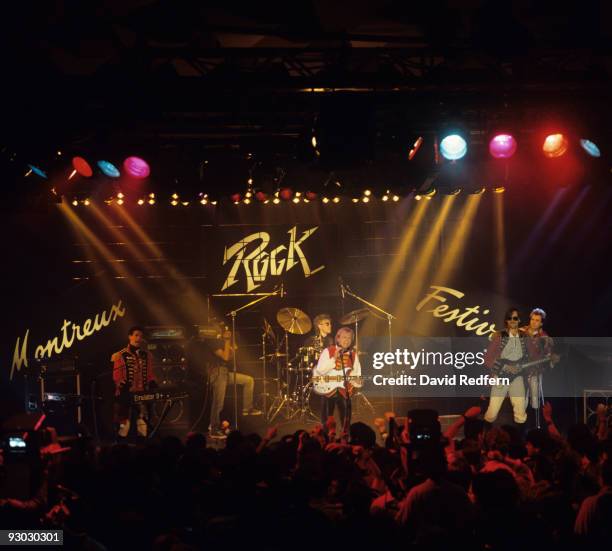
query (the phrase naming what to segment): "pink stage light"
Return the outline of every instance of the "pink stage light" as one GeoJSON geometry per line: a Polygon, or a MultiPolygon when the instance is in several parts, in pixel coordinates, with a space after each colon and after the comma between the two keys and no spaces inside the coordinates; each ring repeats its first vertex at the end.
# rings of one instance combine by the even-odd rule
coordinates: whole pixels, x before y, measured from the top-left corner
{"type": "Polygon", "coordinates": [[[126,158],[123,164],[125,170],[128,174],[134,178],[141,179],[147,178],[150,174],[150,168],[147,162],[141,158],[133,156],[126,158]]]}
{"type": "Polygon", "coordinates": [[[497,159],[506,159],[512,157],[515,153],[517,149],[517,143],[514,137],[509,134],[497,134],[489,141],[489,151],[492,156],[497,159]]]}

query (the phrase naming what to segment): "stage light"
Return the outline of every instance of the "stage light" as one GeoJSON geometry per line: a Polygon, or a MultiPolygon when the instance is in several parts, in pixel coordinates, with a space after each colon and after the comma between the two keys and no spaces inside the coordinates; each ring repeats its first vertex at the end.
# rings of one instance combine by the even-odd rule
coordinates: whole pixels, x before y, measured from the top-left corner
{"type": "Polygon", "coordinates": [[[382,197],[382,201],[385,202],[387,202],[389,198],[388,194],[384,194],[382,197]]]}
{"type": "Polygon", "coordinates": [[[311,201],[306,197],[305,197],[302,199],[304,203],[308,203],[311,201]]]}
{"type": "Polygon", "coordinates": [[[421,196],[422,196],[429,199],[430,198],[436,195],[438,189],[432,186],[426,190],[422,192],[421,191],[421,196]]]}
{"type": "Polygon", "coordinates": [[[318,196],[317,193],[311,191],[307,191],[309,192],[306,192],[306,197],[309,201],[313,201],[317,199],[318,196]]]}
{"type": "Polygon", "coordinates": [[[503,186],[497,186],[499,187],[494,187],[492,191],[497,194],[500,194],[505,192],[505,187],[503,186]]]}
{"type": "Polygon", "coordinates": [[[359,198],[355,197],[353,197],[352,200],[353,203],[357,203],[359,202],[359,198]]]}
{"type": "Polygon", "coordinates": [[[29,170],[25,175],[26,177],[33,173],[42,178],[47,179],[48,177],[46,173],[41,169],[33,165],[29,164],[28,165],[29,170]]]}
{"type": "Polygon", "coordinates": [[[268,201],[268,196],[265,192],[261,191],[257,191],[259,192],[256,192],[255,197],[259,202],[265,202],[267,199],[268,201]]]}
{"type": "Polygon", "coordinates": [[[451,134],[444,137],[440,143],[440,152],[445,159],[453,161],[454,160],[458,160],[464,157],[467,152],[467,142],[463,137],[457,134],[451,134]]]}
{"type": "Polygon", "coordinates": [[[247,196],[243,201],[244,204],[250,204],[251,201],[247,196]]]}
{"type": "Polygon", "coordinates": [[[139,200],[138,198],[137,204],[139,205],[143,205],[145,201],[143,200],[145,199],[140,198],[139,200]]]}
{"type": "Polygon", "coordinates": [[[155,203],[155,199],[151,198],[148,200],[148,204],[150,205],[154,205],[155,203]]]}
{"type": "Polygon", "coordinates": [[[116,178],[120,177],[120,172],[115,165],[108,161],[104,160],[97,161],[98,166],[103,174],[107,176],[112,178],[116,178]]]}
{"type": "Polygon", "coordinates": [[[399,200],[399,196],[397,195],[393,195],[392,199],[394,202],[398,202],[399,200]]]}
{"type": "Polygon", "coordinates": [[[217,201],[215,200],[213,201],[211,201],[211,205],[215,206],[217,205],[217,201]]]}
{"type": "Polygon", "coordinates": [[[372,193],[371,190],[367,189],[364,191],[364,195],[367,196],[371,196],[372,193]]]}
{"type": "Polygon", "coordinates": [[[557,133],[555,134],[551,134],[546,137],[543,144],[542,149],[545,156],[549,158],[556,158],[562,156],[567,151],[568,147],[568,141],[566,137],[561,133],[557,133]]]}
{"type": "Polygon", "coordinates": [[[411,149],[410,149],[408,157],[409,161],[413,159],[420,148],[423,142],[423,138],[419,136],[414,143],[411,149]]]}
{"type": "Polygon", "coordinates": [[[280,203],[280,199],[277,197],[276,196],[273,200],[274,205],[275,204],[279,204],[280,203]]]}
{"type": "Polygon", "coordinates": [[[282,199],[286,201],[292,200],[291,199],[293,195],[293,190],[289,188],[282,188],[279,193],[281,199],[282,199]]]}
{"type": "Polygon", "coordinates": [[[149,198],[154,199],[155,197],[155,193],[149,193],[149,198]]]}
{"type": "Polygon", "coordinates": [[[178,205],[178,201],[176,199],[172,199],[170,202],[170,203],[172,206],[176,206],[178,205]]]}
{"type": "Polygon", "coordinates": [[[415,197],[414,197],[416,201],[420,201],[422,198],[423,197],[419,194],[416,194],[415,197]]]}
{"type": "Polygon", "coordinates": [[[506,159],[512,157],[515,153],[517,149],[517,143],[514,137],[509,134],[502,133],[494,136],[489,143],[489,151],[492,156],[497,159],[506,159]]]}
{"type": "Polygon", "coordinates": [[[480,187],[482,188],[477,189],[470,193],[473,195],[481,195],[484,193],[486,188],[484,187],[480,187]]]}
{"type": "Polygon", "coordinates": [[[316,136],[313,135],[311,139],[311,141],[312,147],[316,149],[317,147],[317,141],[316,136]]]}
{"type": "Polygon", "coordinates": [[[231,195],[230,198],[234,204],[239,204],[239,203],[241,199],[241,195],[239,193],[235,193],[231,195]]]}
{"type": "Polygon", "coordinates": [[[340,202],[340,198],[337,196],[335,197],[334,197],[332,201],[334,202],[332,203],[336,203],[336,204],[340,202]]]}
{"type": "Polygon", "coordinates": [[[190,204],[189,201],[185,201],[181,202],[182,206],[188,206],[190,204]]]}
{"type": "Polygon", "coordinates": [[[117,200],[117,204],[119,205],[123,205],[124,204],[124,200],[120,198],[117,200]]]}
{"type": "Polygon", "coordinates": [[[362,202],[367,203],[371,200],[370,199],[368,196],[365,196],[362,198],[362,202]]]}
{"type": "Polygon", "coordinates": [[[296,204],[300,202],[300,197],[296,195],[293,199],[293,202],[296,203],[296,204]]]}
{"type": "Polygon", "coordinates": [[[120,193],[117,193],[117,198],[122,199],[124,198],[124,194],[122,192],[118,192],[120,193]]]}
{"type": "Polygon", "coordinates": [[[208,197],[205,193],[200,200],[200,202],[203,206],[204,205],[208,204],[208,197]]]}
{"type": "Polygon", "coordinates": [[[326,204],[330,202],[328,201],[330,201],[328,197],[323,197],[322,200],[323,203],[326,204]]]}
{"type": "Polygon", "coordinates": [[[178,194],[174,193],[171,196],[171,198],[177,200],[179,198],[178,194]]]}
{"type": "Polygon", "coordinates": [[[253,178],[251,177],[249,177],[247,181],[247,183],[250,187],[253,183],[253,178]]]}
{"type": "Polygon", "coordinates": [[[74,206],[78,206],[78,200],[74,199],[72,202],[73,207],[74,206]]]}
{"type": "Polygon", "coordinates": [[[88,178],[93,175],[93,171],[91,167],[87,161],[81,157],[77,156],[72,158],[72,163],[73,169],[80,175],[88,178]]]}
{"type": "Polygon", "coordinates": [[[454,196],[455,196],[462,192],[462,188],[458,187],[448,192],[447,195],[454,196]]]}
{"type": "Polygon", "coordinates": [[[247,191],[245,194],[246,199],[247,198],[251,198],[252,197],[252,193],[251,191],[247,191]]]}
{"type": "Polygon", "coordinates": [[[150,175],[150,168],[147,162],[143,159],[135,156],[130,157],[126,158],[123,164],[124,168],[128,174],[134,178],[140,179],[144,179],[150,175]]]}
{"type": "Polygon", "coordinates": [[[582,148],[588,155],[592,157],[599,158],[601,154],[599,147],[593,142],[587,139],[580,139],[580,144],[582,148]]]}

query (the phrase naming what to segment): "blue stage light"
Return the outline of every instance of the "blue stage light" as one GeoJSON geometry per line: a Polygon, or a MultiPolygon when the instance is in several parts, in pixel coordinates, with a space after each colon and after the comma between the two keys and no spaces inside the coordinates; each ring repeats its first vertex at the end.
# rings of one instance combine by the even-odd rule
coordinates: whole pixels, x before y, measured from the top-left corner
{"type": "Polygon", "coordinates": [[[104,160],[97,161],[98,166],[104,175],[112,178],[116,178],[120,177],[120,172],[115,165],[108,161],[104,160]]]}
{"type": "Polygon", "coordinates": [[[580,139],[580,144],[584,151],[590,156],[600,158],[601,154],[599,147],[593,142],[587,139],[580,139]]]}
{"type": "Polygon", "coordinates": [[[467,143],[464,138],[457,134],[450,134],[443,138],[440,144],[440,152],[445,159],[450,160],[458,160],[464,157],[467,152],[467,143]]]}
{"type": "Polygon", "coordinates": [[[29,164],[27,165],[30,171],[40,177],[46,179],[48,178],[47,174],[41,169],[33,165],[29,164]]]}

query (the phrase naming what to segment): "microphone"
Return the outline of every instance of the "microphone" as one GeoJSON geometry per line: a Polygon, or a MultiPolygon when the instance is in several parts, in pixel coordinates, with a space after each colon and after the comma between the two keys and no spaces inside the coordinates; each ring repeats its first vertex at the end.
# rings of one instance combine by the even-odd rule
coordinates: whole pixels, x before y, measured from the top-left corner
{"type": "Polygon", "coordinates": [[[345,288],[344,284],[343,279],[340,275],[338,278],[338,282],[342,299],[346,298],[345,297],[345,288]]]}

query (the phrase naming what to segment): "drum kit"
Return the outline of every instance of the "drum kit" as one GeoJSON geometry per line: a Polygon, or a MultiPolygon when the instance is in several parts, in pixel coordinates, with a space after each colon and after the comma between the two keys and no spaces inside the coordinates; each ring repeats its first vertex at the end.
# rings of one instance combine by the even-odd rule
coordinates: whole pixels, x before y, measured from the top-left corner
{"type": "MultiPolygon", "coordinates": [[[[313,389],[312,376],[323,348],[323,340],[315,336],[305,345],[299,347],[294,355],[290,354],[289,335],[304,335],[310,332],[313,325],[309,316],[299,308],[286,307],[279,309],[275,319],[284,332],[283,338],[278,339],[271,325],[264,318],[264,332],[262,338],[262,348],[263,354],[259,359],[263,362],[265,375],[268,364],[276,370],[276,378],[266,379],[276,385],[276,392],[269,407],[263,405],[269,423],[278,418],[303,422],[320,420],[320,404],[316,403],[321,400],[313,389]],[[274,351],[269,353],[265,350],[269,341],[274,347],[274,351]]],[[[363,308],[348,313],[339,320],[341,325],[355,326],[356,344],[357,345],[359,323],[372,313],[369,309],[363,308]]],[[[362,394],[362,401],[373,411],[372,406],[362,394]]]]}

